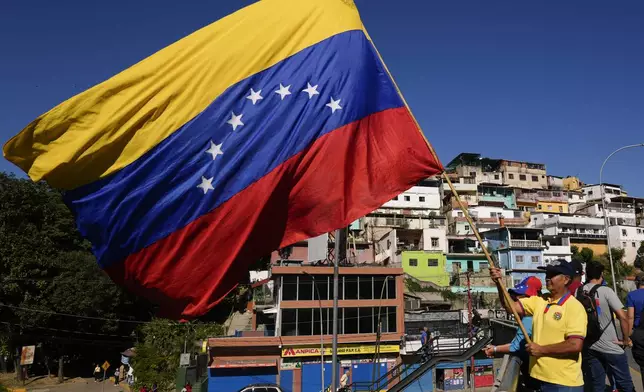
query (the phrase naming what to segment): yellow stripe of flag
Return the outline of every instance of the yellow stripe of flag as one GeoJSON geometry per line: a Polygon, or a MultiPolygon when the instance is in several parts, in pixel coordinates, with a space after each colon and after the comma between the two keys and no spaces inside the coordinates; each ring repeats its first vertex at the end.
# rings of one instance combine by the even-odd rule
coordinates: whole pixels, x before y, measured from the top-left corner
{"type": "Polygon", "coordinates": [[[292,55],[331,36],[347,31],[364,29],[357,11],[351,0],[264,0],[245,8],[194,33],[171,45],[106,81],[64,102],[37,118],[4,146],[4,156],[24,170],[35,181],[44,179],[57,188],[71,189],[94,181],[111,174],[132,163],[202,111],[228,87],[271,66],[292,55]]]}

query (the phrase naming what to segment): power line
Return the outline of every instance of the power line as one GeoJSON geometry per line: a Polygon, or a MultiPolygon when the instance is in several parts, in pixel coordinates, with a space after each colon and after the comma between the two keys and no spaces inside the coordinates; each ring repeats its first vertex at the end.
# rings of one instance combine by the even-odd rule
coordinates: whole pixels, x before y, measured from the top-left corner
{"type": "Polygon", "coordinates": [[[92,333],[88,332],[76,331],[61,329],[48,327],[44,327],[28,325],[24,325],[0,321],[0,325],[1,324],[16,326],[23,328],[49,330],[53,331],[70,333],[79,334],[89,335],[104,336],[114,337],[127,338],[131,338],[131,336],[119,335],[112,334],[96,333],[98,332],[92,333]]]}
{"type": "Polygon", "coordinates": [[[84,319],[88,319],[104,321],[111,321],[128,323],[145,324],[150,323],[150,321],[130,320],[114,319],[98,317],[88,316],[84,316],[58,312],[48,311],[30,308],[27,308],[9,305],[4,304],[0,304],[0,307],[10,308],[15,310],[19,310],[40,313],[54,315],[69,317],[79,318],[84,319]]]}

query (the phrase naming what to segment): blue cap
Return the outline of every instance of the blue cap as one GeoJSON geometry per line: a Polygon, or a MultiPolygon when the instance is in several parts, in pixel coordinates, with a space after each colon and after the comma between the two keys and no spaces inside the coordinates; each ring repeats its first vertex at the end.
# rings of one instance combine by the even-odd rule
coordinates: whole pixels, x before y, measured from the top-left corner
{"type": "Polygon", "coordinates": [[[575,268],[569,262],[564,259],[558,259],[553,261],[545,267],[537,267],[540,269],[545,269],[546,274],[550,273],[566,275],[572,278],[576,273],[575,268]]]}

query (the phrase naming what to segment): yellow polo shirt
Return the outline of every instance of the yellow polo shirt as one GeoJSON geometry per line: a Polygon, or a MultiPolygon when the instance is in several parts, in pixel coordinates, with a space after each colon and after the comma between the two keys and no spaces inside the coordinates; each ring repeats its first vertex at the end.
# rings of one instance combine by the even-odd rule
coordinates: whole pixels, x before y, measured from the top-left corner
{"type": "MultiPolygon", "coordinates": [[[[585,338],[587,326],[587,317],[584,307],[574,296],[567,294],[558,301],[550,302],[536,296],[519,300],[526,315],[533,316],[532,336],[534,343],[543,346],[562,342],[569,338],[585,338]]],[[[584,385],[581,364],[581,352],[568,358],[543,357],[537,358],[530,356],[530,374],[533,378],[550,383],[568,386],[580,386],[584,385]]]]}

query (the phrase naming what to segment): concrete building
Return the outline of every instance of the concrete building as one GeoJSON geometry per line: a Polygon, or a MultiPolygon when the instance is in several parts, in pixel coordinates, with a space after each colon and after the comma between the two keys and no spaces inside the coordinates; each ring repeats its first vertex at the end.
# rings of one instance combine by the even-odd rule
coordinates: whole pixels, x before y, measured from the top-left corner
{"type": "Polygon", "coordinates": [[[538,190],[536,189],[514,188],[517,205],[517,209],[526,212],[532,212],[537,210],[538,193],[537,195],[538,190]]]}
{"type": "Polygon", "coordinates": [[[523,188],[535,188],[546,189],[548,188],[548,184],[546,176],[546,168],[544,164],[525,162],[519,161],[501,160],[500,165],[500,170],[503,174],[504,185],[523,188]]]}
{"type": "Polygon", "coordinates": [[[403,271],[407,274],[423,282],[431,282],[441,287],[445,287],[449,286],[449,274],[447,273],[446,258],[442,252],[424,251],[404,251],[402,254],[402,261],[403,271]]]}
{"type": "Polygon", "coordinates": [[[543,233],[542,229],[528,228],[511,228],[505,227],[488,231],[482,234],[483,239],[487,242],[488,249],[496,255],[499,262],[500,267],[506,269],[506,271],[512,278],[513,284],[516,284],[526,277],[531,276],[537,276],[544,280],[543,270],[537,268],[544,266],[542,237],[543,233]]]}
{"type": "Polygon", "coordinates": [[[440,181],[431,179],[427,179],[420,182],[415,186],[411,188],[387,202],[381,208],[404,209],[410,209],[434,211],[438,214],[441,208],[441,188],[440,181]]]}
{"type": "MultiPolygon", "coordinates": [[[[635,226],[637,222],[636,219],[636,211],[635,204],[627,199],[633,199],[631,198],[616,197],[610,200],[610,202],[606,202],[606,214],[608,218],[610,226],[615,225],[627,225],[635,226]]],[[[579,204],[574,206],[575,214],[585,215],[604,219],[603,205],[600,199],[595,201],[579,204]]]]}
{"type": "Polygon", "coordinates": [[[644,242],[644,228],[642,227],[619,225],[609,227],[609,234],[612,248],[622,248],[625,252],[623,261],[629,264],[633,264],[638,253],[640,245],[644,242]]]}
{"type": "MultiPolygon", "coordinates": [[[[484,205],[479,205],[468,209],[473,220],[480,232],[485,231],[503,226],[526,226],[529,222],[525,212],[518,210],[511,210],[503,207],[484,205]]],[[[452,235],[472,235],[473,231],[466,219],[462,211],[456,210],[452,210],[447,217],[448,232],[452,235]]]]}
{"type": "Polygon", "coordinates": [[[564,190],[564,181],[563,177],[548,175],[547,178],[548,189],[555,190],[564,190]]]}
{"type": "MultiPolygon", "coordinates": [[[[331,373],[332,267],[305,265],[272,266],[271,276],[276,288],[272,301],[274,306],[262,309],[251,303],[254,310],[251,325],[248,331],[242,331],[234,337],[212,338],[208,340],[210,359],[209,390],[235,391],[249,384],[265,382],[280,384],[285,391],[317,392],[323,389],[321,385],[322,367],[326,386],[330,383],[331,373]],[[268,329],[257,321],[267,322],[266,315],[272,315],[273,327],[268,329]],[[320,350],[321,336],[324,343],[324,352],[320,350]],[[324,364],[320,361],[324,353],[324,364]]],[[[373,356],[377,339],[376,328],[380,324],[382,329],[379,352],[382,359],[376,367],[378,374],[384,374],[388,367],[400,362],[400,342],[404,332],[404,285],[402,268],[370,267],[361,268],[349,267],[340,267],[339,336],[338,354],[341,360],[341,374],[348,370],[351,382],[371,381],[374,366],[373,356]]]]}
{"type": "Polygon", "coordinates": [[[548,189],[548,182],[546,176],[546,169],[544,164],[498,159],[492,159],[483,157],[479,154],[473,153],[461,153],[450,162],[446,167],[447,173],[454,173],[459,176],[475,177],[478,184],[485,182],[490,183],[500,184],[513,187],[548,189]]]}
{"type": "Polygon", "coordinates": [[[585,186],[585,185],[579,178],[572,176],[568,176],[562,179],[564,189],[570,191],[580,191],[583,186],[585,186]]]}
{"type": "Polygon", "coordinates": [[[478,185],[478,198],[479,204],[483,203],[487,205],[494,205],[507,208],[508,209],[516,209],[517,205],[515,195],[513,189],[502,185],[487,183],[482,183],[478,185]]]}
{"type": "Polygon", "coordinates": [[[569,212],[574,212],[574,210],[572,210],[572,206],[580,204],[583,204],[587,201],[584,193],[580,190],[569,190],[567,191],[566,191],[568,198],[569,212]]]}
{"type": "MultiPolygon", "coordinates": [[[[584,185],[581,189],[585,196],[588,202],[595,201],[597,200],[601,202],[602,188],[598,183],[594,185],[584,185]]],[[[609,184],[603,183],[604,193],[607,198],[610,198],[622,196],[627,196],[627,192],[622,189],[621,185],[609,184]]]]}
{"type": "Polygon", "coordinates": [[[543,258],[546,265],[550,263],[555,260],[564,259],[568,261],[572,261],[572,254],[570,244],[570,239],[567,237],[547,236],[543,236],[542,241],[544,246],[543,253],[543,258]]]}
{"type": "Polygon", "coordinates": [[[592,249],[595,254],[604,254],[607,250],[607,239],[603,219],[599,218],[581,215],[559,214],[535,213],[531,217],[529,226],[542,229],[545,236],[569,237],[570,241],[570,246],[576,246],[580,249],[584,247],[592,249]]]}
{"type": "Polygon", "coordinates": [[[567,195],[564,191],[560,190],[539,190],[536,194],[537,200],[537,204],[536,211],[539,212],[553,213],[557,214],[569,212],[568,199],[567,195]]]}

